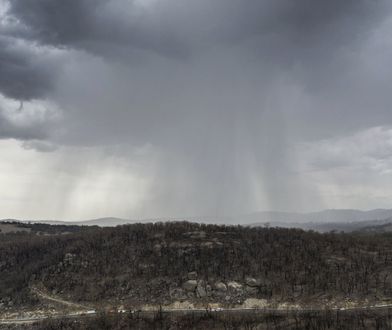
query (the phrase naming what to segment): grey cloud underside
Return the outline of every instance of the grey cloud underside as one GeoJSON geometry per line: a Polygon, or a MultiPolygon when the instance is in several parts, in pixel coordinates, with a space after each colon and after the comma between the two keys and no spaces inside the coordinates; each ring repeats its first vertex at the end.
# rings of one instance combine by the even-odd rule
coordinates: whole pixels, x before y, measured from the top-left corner
{"type": "Polygon", "coordinates": [[[174,31],[162,31],[160,26],[152,27],[149,23],[155,24],[149,16],[132,15],[134,6],[131,1],[104,1],[100,0],[96,1],[83,0],[79,1],[72,0],[67,2],[61,1],[40,0],[36,1],[12,1],[9,14],[18,19],[30,28],[26,36],[44,44],[79,49],[104,56],[116,56],[124,52],[130,54],[138,50],[148,50],[176,57],[183,51],[176,41],[176,36],[169,33],[174,31]]]}
{"type": "Polygon", "coordinates": [[[4,115],[3,109],[0,108],[0,139],[8,138],[12,138],[18,140],[23,140],[27,141],[32,140],[43,140],[49,137],[47,131],[48,127],[44,124],[22,125],[17,125],[4,115]]]}
{"type": "MultiPolygon", "coordinates": [[[[221,58],[232,46],[240,49],[236,65],[241,65],[246,61],[252,60],[255,68],[264,66],[265,77],[258,79],[267,81],[270,75],[288,72],[310,89],[322,90],[326,88],[333,88],[336,78],[351,63],[346,54],[355,50],[390,13],[390,5],[387,0],[349,0],[345,1],[303,0],[294,1],[286,0],[250,0],[245,3],[237,0],[192,0],[184,2],[173,0],[158,1],[149,6],[142,6],[143,1],[117,0],[106,1],[102,0],[8,0],[8,15],[21,27],[5,32],[13,37],[37,44],[73,50],[80,50],[106,58],[110,61],[119,59],[128,64],[137,66],[148,60],[148,53],[173,59],[179,65],[198,57],[209,49],[221,49],[221,58]],[[271,67],[275,67],[277,71],[270,73],[271,67]]],[[[47,67],[32,54],[19,49],[14,49],[5,38],[1,46],[0,88],[5,95],[23,100],[48,96],[53,85],[53,66],[47,67]]],[[[211,58],[212,62],[220,58],[211,58]]]]}
{"type": "MultiPolygon", "coordinates": [[[[389,97],[384,91],[386,83],[375,86],[378,82],[365,83],[366,73],[361,74],[361,60],[354,56],[377,28],[390,15],[391,4],[385,0],[331,0],[297,0],[251,1],[226,0],[152,1],[150,5],[142,6],[143,1],[115,0],[13,0],[8,2],[8,14],[20,27],[5,31],[11,37],[0,39],[0,90],[6,96],[18,99],[56,98],[62,91],[54,95],[53,89],[59,79],[58,75],[64,59],[60,58],[57,63],[30,51],[28,47],[14,47],[15,40],[23,40],[26,44],[48,46],[70,51],[79,50],[104,58],[107,66],[121,65],[114,70],[127,71],[127,76],[121,79],[101,76],[93,72],[96,68],[80,68],[80,75],[93,75],[92,81],[78,77],[79,72],[75,72],[74,84],[81,80],[92,87],[81,86],[86,97],[67,91],[69,99],[62,101],[73,131],[68,138],[75,143],[111,140],[115,142],[129,136],[136,141],[145,141],[148,134],[151,143],[159,143],[166,140],[169,145],[176,139],[167,132],[172,129],[173,122],[180,123],[184,129],[184,134],[195,138],[192,133],[209,126],[222,131],[221,135],[231,134],[228,130],[220,127],[219,121],[235,121],[246,130],[257,131],[260,118],[266,111],[269,95],[274,94],[276,99],[286,97],[284,84],[279,85],[278,76],[289,77],[289,83],[305,90],[311,104],[292,107],[283,104],[280,109],[274,109],[276,125],[282,125],[282,121],[291,121],[311,137],[330,133],[331,129],[339,131],[348,125],[350,130],[369,124],[367,114],[370,107],[377,115],[370,119],[374,125],[390,120],[389,97]],[[99,136],[84,126],[91,121],[101,130],[99,136]],[[342,113],[353,119],[343,125],[339,118],[342,113]],[[109,112],[100,106],[107,100],[106,108],[116,107],[109,112]],[[367,91],[366,102],[362,102],[363,90],[367,91]],[[95,93],[98,88],[107,89],[102,93],[95,93]],[[159,133],[158,141],[154,136],[154,131],[159,133]],[[162,140],[162,129],[167,137],[162,140]],[[111,83],[99,82],[105,78],[111,83]]],[[[279,108],[272,103],[269,107],[279,108]]]]}
{"type": "Polygon", "coordinates": [[[125,47],[148,50],[167,56],[180,57],[191,55],[199,49],[217,43],[240,42],[256,37],[264,38],[250,46],[258,48],[261,53],[294,56],[307,54],[299,51],[303,47],[315,46],[321,50],[319,54],[328,52],[328,46],[339,46],[365,36],[371,25],[377,23],[389,8],[387,0],[348,0],[344,1],[334,0],[329,1],[319,0],[281,0],[269,1],[251,0],[246,2],[235,0],[193,0],[182,2],[175,0],[156,1],[149,9],[140,6],[143,1],[115,0],[108,1],[98,0],[71,0],[67,1],[55,0],[12,0],[10,4],[9,14],[19,20],[29,29],[28,36],[45,44],[83,49],[94,53],[103,54],[110,52],[108,48],[125,47]]]}
{"type": "Polygon", "coordinates": [[[42,61],[42,58],[37,58],[37,54],[29,49],[28,46],[22,46],[15,45],[16,40],[12,38],[0,37],[0,90],[2,94],[8,97],[20,100],[27,100],[43,98],[51,92],[51,88],[54,81],[52,67],[48,61],[42,61]]]}

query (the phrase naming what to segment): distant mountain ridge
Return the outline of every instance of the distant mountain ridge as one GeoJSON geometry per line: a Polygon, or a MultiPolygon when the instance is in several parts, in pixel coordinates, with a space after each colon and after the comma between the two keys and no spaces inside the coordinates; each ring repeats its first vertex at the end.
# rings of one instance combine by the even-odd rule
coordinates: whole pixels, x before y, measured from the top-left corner
{"type": "Polygon", "coordinates": [[[353,222],[377,220],[383,220],[392,217],[392,209],[377,209],[365,211],[350,209],[331,209],[317,212],[303,213],[275,212],[259,212],[250,214],[245,216],[246,222],[250,224],[261,222],[269,222],[274,223],[278,222],[289,223],[338,223],[353,222]]]}
{"type": "Polygon", "coordinates": [[[110,227],[134,223],[160,222],[173,221],[185,221],[212,224],[239,224],[247,226],[262,226],[268,223],[272,226],[287,227],[298,227],[308,229],[326,224],[336,224],[334,225],[355,223],[374,222],[383,223],[392,222],[392,209],[377,209],[366,211],[351,209],[331,209],[317,212],[304,213],[269,211],[258,212],[236,216],[218,216],[184,217],[172,218],[168,217],[144,219],[135,220],[113,217],[106,217],[89,220],[75,221],[41,220],[27,220],[5,219],[0,221],[9,221],[39,223],[58,225],[70,225],[91,226],[110,227]]]}
{"type": "Polygon", "coordinates": [[[137,221],[113,217],[106,217],[102,218],[80,221],[71,221],[49,220],[29,220],[7,219],[0,220],[0,221],[5,222],[5,221],[10,222],[20,222],[24,223],[28,222],[33,223],[39,223],[53,225],[66,225],[89,226],[112,227],[119,225],[121,225],[139,222],[137,221]]]}

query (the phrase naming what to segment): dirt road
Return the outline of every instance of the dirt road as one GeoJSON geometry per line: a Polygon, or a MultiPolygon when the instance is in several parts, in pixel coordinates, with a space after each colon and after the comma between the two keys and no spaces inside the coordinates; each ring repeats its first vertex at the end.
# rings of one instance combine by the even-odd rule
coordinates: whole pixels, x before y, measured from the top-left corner
{"type": "MultiPolygon", "coordinates": [[[[78,310],[75,312],[64,314],[59,314],[46,316],[6,319],[0,319],[0,324],[29,324],[45,320],[46,319],[66,319],[92,317],[96,316],[100,312],[88,306],[68,301],[48,294],[37,288],[32,288],[32,292],[42,299],[52,301],[78,310]]],[[[164,308],[160,311],[165,314],[180,314],[178,315],[191,314],[220,313],[243,314],[249,313],[272,314],[280,314],[280,315],[309,313],[314,312],[322,312],[326,310],[322,308],[290,309],[256,308],[223,308],[201,309],[166,309],[164,308]]],[[[392,310],[392,304],[382,304],[376,305],[360,307],[344,308],[333,308],[328,310],[350,313],[348,312],[365,311],[384,311],[392,310]]],[[[156,315],[159,309],[158,305],[156,310],[117,310],[118,313],[135,313],[146,316],[156,315]]]]}

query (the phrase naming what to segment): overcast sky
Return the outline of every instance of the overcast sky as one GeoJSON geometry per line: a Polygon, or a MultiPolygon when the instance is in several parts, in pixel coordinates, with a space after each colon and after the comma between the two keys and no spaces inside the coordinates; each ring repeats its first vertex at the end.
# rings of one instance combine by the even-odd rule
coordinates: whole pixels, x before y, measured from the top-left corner
{"type": "Polygon", "coordinates": [[[0,218],[75,220],[107,216],[131,218],[234,215],[262,210],[309,211],[331,208],[392,208],[392,2],[387,0],[57,0],[0,0],[0,218]]]}

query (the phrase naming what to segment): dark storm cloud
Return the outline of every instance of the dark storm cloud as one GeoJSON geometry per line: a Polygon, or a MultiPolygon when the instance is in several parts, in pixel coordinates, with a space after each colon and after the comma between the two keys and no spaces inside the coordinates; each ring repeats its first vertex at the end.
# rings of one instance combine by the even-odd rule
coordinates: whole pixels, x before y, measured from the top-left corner
{"type": "Polygon", "coordinates": [[[19,43],[14,38],[0,37],[0,92],[4,95],[8,97],[20,100],[26,100],[42,98],[46,97],[50,92],[54,81],[53,77],[55,69],[52,64],[50,58],[45,58],[45,54],[28,45],[19,43]]]}
{"type": "MultiPolygon", "coordinates": [[[[29,42],[66,49],[82,50],[106,58],[109,64],[117,59],[139,71],[137,67],[142,66],[145,71],[130,73],[129,81],[142,83],[148,78],[176,88],[176,82],[166,81],[170,75],[177,76],[182,80],[181,84],[193,84],[195,91],[200,89],[199,83],[195,83],[196,70],[209,70],[212,74],[229,56],[237,56],[230,65],[247,68],[248,72],[254,70],[260,77],[247,76],[262,89],[270,88],[271,80],[280,75],[290,75],[298,86],[303,86],[312,97],[321,92],[321,97],[337,100],[338,104],[329,105],[331,112],[342,112],[339,99],[343,90],[349,95],[357,93],[356,89],[349,91],[352,84],[350,73],[361,64],[352,54],[357,52],[385,18],[389,17],[391,6],[387,0],[329,0],[282,0],[268,1],[252,0],[244,2],[237,0],[190,0],[186,1],[170,0],[159,1],[149,0],[14,0],[9,2],[8,16],[19,23],[19,29],[14,28],[13,36],[29,42]],[[168,64],[149,57],[154,53],[175,60],[168,64]],[[193,71],[192,58],[197,60],[203,56],[204,64],[193,71]],[[162,67],[171,65],[172,74],[162,67]],[[190,69],[182,70],[182,65],[188,65],[190,69]],[[204,55],[211,50],[215,55],[204,55]]],[[[4,46],[1,64],[0,87],[7,96],[25,99],[48,95],[54,84],[53,77],[56,68],[39,58],[39,54],[19,52],[4,46]]],[[[229,68],[229,74],[215,73],[224,76],[221,80],[214,78],[215,84],[221,84],[224,92],[228,80],[234,80],[242,75],[245,82],[247,73],[229,68]]],[[[318,118],[322,111],[298,109],[301,113],[298,117],[318,118]]],[[[384,119],[386,111],[376,102],[380,98],[374,95],[374,107],[384,119]]],[[[151,95],[151,99],[165,97],[158,87],[151,95]]],[[[338,113],[326,118],[333,126],[338,113]]],[[[142,121],[146,115],[139,112],[134,116],[142,121]]],[[[148,86],[144,86],[141,94],[150,92],[148,86]]],[[[147,101],[146,106],[156,108],[156,104],[147,101]]],[[[348,105],[343,111],[353,111],[348,105]]],[[[173,115],[177,115],[179,110],[171,110],[173,115]]],[[[130,94],[136,101],[139,96],[130,94]]],[[[229,98],[232,93],[226,89],[229,98]]],[[[136,102],[138,108],[144,107],[136,102]]]]}
{"type": "MultiPolygon", "coordinates": [[[[33,45],[43,45],[71,50],[81,50],[107,58],[111,61],[116,58],[136,66],[149,54],[161,55],[177,60],[179,64],[188,58],[197,58],[208,49],[221,49],[223,58],[231,45],[240,48],[237,66],[251,60],[256,70],[262,67],[265,74],[264,82],[268,82],[270,76],[282,73],[292,74],[298,82],[306,85],[313,93],[319,90],[334,88],[337,76],[346,70],[353,62],[347,54],[355,52],[390,13],[391,6],[388,0],[296,0],[250,0],[245,2],[237,0],[190,0],[186,1],[170,0],[159,1],[149,0],[8,0],[7,18],[12,22],[12,30],[3,25],[4,34],[11,35],[12,39],[0,39],[0,89],[5,95],[22,100],[48,96],[53,85],[55,67],[27,48],[15,47],[15,40],[22,40],[33,45]]],[[[220,58],[210,58],[211,63],[220,58]]]]}
{"type": "Polygon", "coordinates": [[[49,138],[54,121],[50,120],[43,112],[31,109],[33,100],[48,98],[53,90],[56,75],[60,69],[60,65],[58,62],[61,57],[56,51],[31,44],[9,37],[0,36],[0,94],[9,99],[8,102],[1,97],[0,112],[0,139],[13,139],[25,141],[36,140],[41,140],[49,138]],[[11,99],[20,101],[12,103],[11,99]],[[27,106],[22,106],[25,101],[27,106]]]}
{"type": "Polygon", "coordinates": [[[147,50],[176,57],[181,55],[182,49],[178,48],[179,44],[175,42],[176,36],[176,31],[161,31],[159,26],[149,26],[157,24],[151,21],[151,17],[136,13],[133,15],[135,6],[132,1],[115,0],[110,1],[98,0],[78,0],[62,1],[54,0],[20,1],[10,1],[9,15],[17,19],[30,29],[28,36],[44,44],[53,45],[57,47],[66,47],[84,50],[101,55],[119,56],[123,53],[131,53],[138,50],[147,50]],[[175,32],[171,36],[170,32],[175,32]]]}
{"type": "Polygon", "coordinates": [[[239,42],[256,37],[263,37],[252,47],[259,47],[262,54],[281,56],[296,56],[300,48],[324,45],[318,55],[327,52],[327,47],[340,45],[346,42],[352,43],[353,39],[363,38],[370,24],[376,23],[385,12],[388,2],[384,0],[371,1],[367,0],[299,0],[295,1],[287,0],[250,0],[245,2],[237,0],[191,0],[187,1],[167,0],[163,1],[105,0],[11,0],[9,4],[9,14],[30,29],[30,34],[39,42],[52,45],[78,48],[100,54],[120,52],[124,49],[130,51],[142,49],[173,57],[180,57],[216,43],[239,42]]]}

